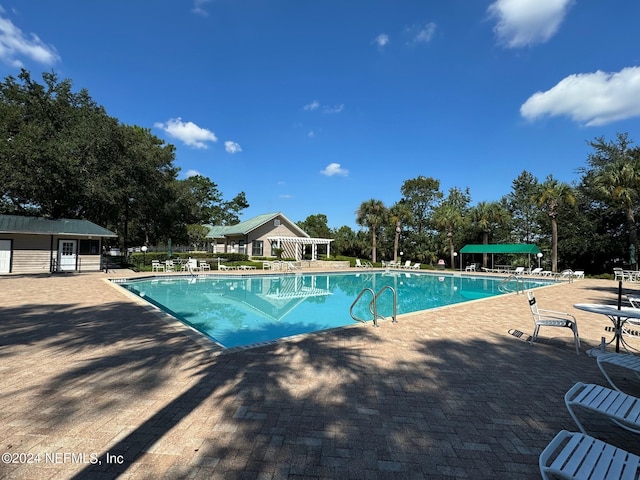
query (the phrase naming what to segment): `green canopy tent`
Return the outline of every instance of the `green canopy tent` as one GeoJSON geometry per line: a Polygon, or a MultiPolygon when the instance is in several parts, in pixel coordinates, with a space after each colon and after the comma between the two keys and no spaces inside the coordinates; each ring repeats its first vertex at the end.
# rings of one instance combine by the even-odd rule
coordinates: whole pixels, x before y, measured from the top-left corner
{"type": "Polygon", "coordinates": [[[467,244],[460,251],[461,257],[460,262],[460,266],[462,269],[463,261],[462,254],[482,254],[486,253],[492,255],[492,268],[494,268],[494,254],[530,254],[536,255],[541,252],[535,244],[467,244]]]}

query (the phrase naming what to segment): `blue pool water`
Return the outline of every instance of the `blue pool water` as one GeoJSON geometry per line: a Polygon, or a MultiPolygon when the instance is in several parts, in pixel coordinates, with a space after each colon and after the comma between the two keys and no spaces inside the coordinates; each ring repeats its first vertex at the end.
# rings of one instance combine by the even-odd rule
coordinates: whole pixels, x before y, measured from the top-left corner
{"type": "MultiPolygon", "coordinates": [[[[409,313],[503,294],[499,286],[503,279],[465,275],[437,275],[424,273],[376,272],[362,273],[262,275],[244,276],[158,277],[119,283],[125,288],[174,316],[227,348],[245,346],[299,334],[339,327],[356,323],[349,314],[352,303],[365,287],[377,292],[387,285],[393,287],[397,293],[397,314],[409,313]]],[[[354,314],[359,318],[371,321],[373,316],[369,310],[371,294],[365,294],[355,307],[354,314]]],[[[392,315],[392,293],[388,289],[379,297],[378,312],[388,318],[392,315]]],[[[524,288],[534,288],[550,283],[543,280],[527,279],[524,288]]]]}

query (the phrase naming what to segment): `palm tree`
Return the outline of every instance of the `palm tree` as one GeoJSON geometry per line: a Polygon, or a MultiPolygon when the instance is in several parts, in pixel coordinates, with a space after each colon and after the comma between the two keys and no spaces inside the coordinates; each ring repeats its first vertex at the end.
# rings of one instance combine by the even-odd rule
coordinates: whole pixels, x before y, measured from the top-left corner
{"type": "Polygon", "coordinates": [[[450,264],[452,268],[455,268],[455,252],[453,238],[454,232],[463,221],[463,217],[461,213],[454,205],[448,203],[444,203],[435,209],[433,217],[433,221],[436,227],[445,233],[447,238],[450,256],[450,264]]]}
{"type": "Polygon", "coordinates": [[[638,236],[635,218],[635,209],[640,199],[640,147],[631,148],[632,141],[628,139],[627,134],[617,134],[617,142],[607,142],[601,137],[589,144],[595,149],[595,153],[589,156],[588,163],[593,169],[587,172],[587,180],[603,197],[624,210],[629,238],[629,242],[638,252],[638,236]]]}
{"type": "Polygon", "coordinates": [[[356,213],[356,223],[369,229],[372,236],[372,262],[376,264],[377,258],[377,233],[384,222],[387,214],[387,209],[381,200],[371,199],[362,203],[356,213]]]}
{"type": "Polygon", "coordinates": [[[551,221],[552,243],[552,272],[557,272],[558,250],[558,228],[557,219],[559,206],[563,203],[571,205],[575,205],[576,201],[573,189],[567,184],[554,179],[550,174],[542,185],[541,183],[539,190],[535,196],[535,202],[545,210],[551,221]]]}
{"type": "Polygon", "coordinates": [[[412,216],[411,210],[403,199],[401,201],[393,205],[389,210],[390,220],[394,227],[394,252],[393,259],[395,263],[398,259],[399,239],[404,224],[411,220],[412,216]]]}
{"type": "MultiPolygon", "coordinates": [[[[479,202],[471,211],[471,220],[482,233],[483,243],[486,246],[489,242],[489,235],[497,226],[505,224],[509,220],[509,215],[499,202],[479,202]]],[[[483,267],[487,268],[488,258],[487,253],[483,253],[483,267]]]]}
{"type": "Polygon", "coordinates": [[[434,210],[433,219],[434,225],[440,230],[445,232],[448,242],[450,257],[451,267],[455,269],[455,252],[453,239],[454,233],[465,221],[465,215],[468,210],[468,205],[470,201],[470,196],[468,188],[463,191],[456,187],[451,187],[447,198],[434,210]]]}

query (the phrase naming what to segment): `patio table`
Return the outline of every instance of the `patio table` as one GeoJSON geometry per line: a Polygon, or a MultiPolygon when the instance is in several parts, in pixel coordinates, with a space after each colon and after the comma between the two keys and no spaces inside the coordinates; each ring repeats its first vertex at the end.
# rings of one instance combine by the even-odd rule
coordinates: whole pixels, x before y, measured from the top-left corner
{"type": "Polygon", "coordinates": [[[629,319],[640,319],[640,309],[632,307],[622,307],[618,308],[616,305],[596,304],[575,304],[574,308],[593,313],[597,313],[607,316],[614,326],[614,336],[607,344],[611,343],[615,340],[616,344],[615,349],[616,353],[619,353],[621,341],[626,349],[626,344],[622,335],[624,323],[629,319]]]}

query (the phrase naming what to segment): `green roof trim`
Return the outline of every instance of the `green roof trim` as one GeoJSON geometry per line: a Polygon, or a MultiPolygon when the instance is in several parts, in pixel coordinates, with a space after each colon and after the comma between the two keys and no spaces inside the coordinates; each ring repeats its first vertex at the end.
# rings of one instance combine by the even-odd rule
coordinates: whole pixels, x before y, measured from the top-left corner
{"type": "Polygon", "coordinates": [[[33,217],[13,215],[0,215],[0,234],[9,234],[13,233],[39,235],[65,235],[105,237],[118,237],[114,233],[87,220],[69,219],[59,219],[55,220],[42,217],[33,217]]]}
{"type": "Polygon", "coordinates": [[[489,253],[496,254],[494,253],[515,254],[536,254],[541,252],[535,244],[468,244],[463,247],[459,252],[464,254],[483,253],[489,253]]]}

